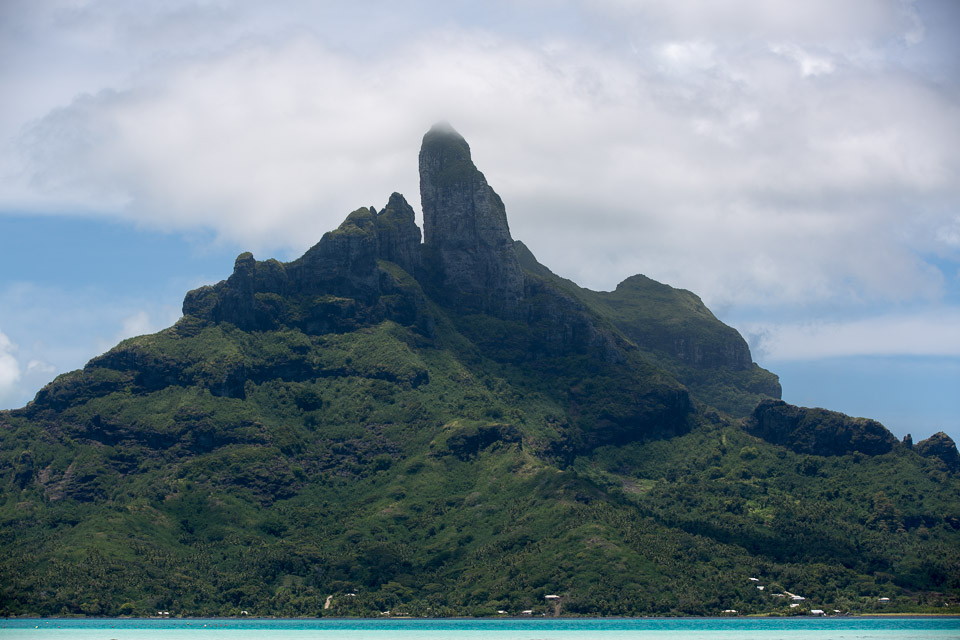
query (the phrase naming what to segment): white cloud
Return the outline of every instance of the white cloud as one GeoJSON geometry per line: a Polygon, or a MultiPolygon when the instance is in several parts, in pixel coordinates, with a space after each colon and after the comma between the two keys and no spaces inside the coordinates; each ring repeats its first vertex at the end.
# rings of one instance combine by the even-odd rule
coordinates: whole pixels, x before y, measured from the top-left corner
{"type": "MultiPolygon", "coordinates": [[[[304,250],[357,206],[380,205],[397,189],[417,207],[416,154],[421,134],[437,119],[449,119],[470,141],[478,164],[507,203],[512,229],[545,263],[590,287],[607,288],[636,271],[700,292],[713,304],[761,304],[937,298],[943,289],[943,276],[921,256],[953,248],[960,134],[953,95],[887,59],[886,45],[908,39],[922,46],[917,30],[923,23],[913,5],[874,1],[609,2],[560,5],[579,8],[595,29],[542,31],[537,20],[510,34],[472,27],[454,8],[434,16],[422,3],[391,32],[391,12],[365,23],[349,12],[337,19],[308,3],[267,10],[254,3],[151,5],[135,12],[113,2],[91,2],[45,22],[45,35],[68,34],[74,50],[100,57],[103,39],[137,62],[124,74],[91,76],[85,92],[37,114],[18,143],[25,160],[21,176],[0,186],[0,208],[66,211],[108,215],[163,229],[207,227],[260,253],[304,250]],[[334,31],[367,33],[362,47],[334,31]]],[[[539,4],[493,3],[489,11],[503,15],[539,4]]]]}
{"type": "Polygon", "coordinates": [[[887,315],[855,320],[791,324],[756,324],[744,327],[744,333],[750,335],[755,354],[773,361],[815,360],[822,358],[853,356],[917,356],[960,357],[960,309],[938,309],[901,315],[887,315]]]}
{"type": "Polygon", "coordinates": [[[771,52],[782,55],[795,61],[799,66],[802,77],[815,76],[832,73],[835,69],[835,65],[831,59],[825,56],[812,54],[794,43],[787,43],[785,44],[776,44],[771,46],[771,52]]]}
{"type": "Polygon", "coordinates": [[[911,2],[892,2],[888,0],[807,0],[800,2],[793,0],[727,0],[723,3],[712,0],[679,0],[668,2],[657,0],[590,0],[589,5],[607,13],[611,21],[635,29],[643,29],[645,24],[654,33],[665,31],[685,39],[708,36],[736,40],[763,37],[776,40],[786,39],[838,41],[900,39],[915,43],[922,41],[923,23],[911,2]]]}
{"type": "Polygon", "coordinates": [[[149,315],[146,311],[142,310],[123,319],[121,332],[119,338],[120,339],[142,335],[155,331],[154,325],[151,321],[149,315]]]}
{"type": "Polygon", "coordinates": [[[181,315],[179,310],[167,308],[161,310],[159,314],[152,314],[146,310],[141,309],[123,318],[120,329],[115,335],[112,341],[105,344],[105,348],[109,348],[118,342],[128,338],[154,333],[172,325],[181,315]]]}
{"type": "Polygon", "coordinates": [[[692,71],[704,71],[713,68],[716,64],[713,45],[702,41],[690,41],[686,42],[667,42],[658,48],[657,53],[669,69],[682,73],[692,71]]]}
{"type": "Polygon", "coordinates": [[[46,376],[54,374],[57,370],[55,365],[39,360],[33,359],[28,362],[26,369],[26,373],[29,375],[36,374],[46,376]]]}
{"type": "Polygon", "coordinates": [[[5,402],[10,398],[14,397],[18,392],[17,385],[21,378],[21,373],[19,363],[15,355],[17,348],[4,333],[0,330],[0,402],[5,402]]]}
{"type": "Polygon", "coordinates": [[[947,220],[941,227],[937,228],[935,233],[937,242],[944,244],[951,249],[960,249],[960,216],[956,216],[952,221],[947,220]]]}
{"type": "Polygon", "coordinates": [[[901,0],[901,11],[909,27],[903,37],[905,42],[909,45],[916,45],[921,43],[925,39],[926,33],[926,28],[923,21],[920,17],[914,4],[911,0],[901,0]]]}

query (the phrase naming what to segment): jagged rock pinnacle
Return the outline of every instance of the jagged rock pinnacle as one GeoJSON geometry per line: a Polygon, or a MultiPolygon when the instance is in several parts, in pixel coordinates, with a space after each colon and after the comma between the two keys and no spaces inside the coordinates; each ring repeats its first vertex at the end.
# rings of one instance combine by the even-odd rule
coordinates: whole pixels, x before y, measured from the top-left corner
{"type": "Polygon", "coordinates": [[[448,123],[438,123],[424,136],[419,158],[421,199],[424,219],[424,244],[427,255],[439,272],[440,283],[450,299],[467,308],[488,312],[503,313],[516,309],[523,296],[524,279],[509,230],[503,202],[472,162],[469,145],[448,123]]]}
{"type": "Polygon", "coordinates": [[[396,263],[412,275],[418,274],[420,264],[420,255],[421,233],[415,222],[415,212],[401,194],[395,192],[390,197],[387,206],[376,215],[375,222],[378,231],[379,257],[396,263]]]}

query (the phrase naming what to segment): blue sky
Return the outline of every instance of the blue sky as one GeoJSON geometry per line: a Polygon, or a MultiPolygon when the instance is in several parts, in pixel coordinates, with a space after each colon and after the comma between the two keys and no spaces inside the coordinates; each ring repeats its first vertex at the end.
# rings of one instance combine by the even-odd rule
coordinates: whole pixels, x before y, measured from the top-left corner
{"type": "Polygon", "coordinates": [[[335,3],[180,0],[130,4],[116,0],[9,0],[0,6],[0,81],[7,97],[0,106],[0,407],[21,406],[55,375],[76,368],[125,337],[158,330],[174,322],[186,290],[227,277],[238,252],[291,260],[358,206],[381,206],[397,190],[419,208],[416,156],[421,135],[437,120],[447,119],[470,141],[478,165],[506,203],[512,231],[551,269],[593,289],[608,289],[635,272],[693,291],[748,339],[757,362],[781,375],[785,400],[879,419],[899,436],[911,431],[917,440],[940,429],[960,439],[960,4],[947,0],[713,1],[523,0],[485,2],[335,3]]]}

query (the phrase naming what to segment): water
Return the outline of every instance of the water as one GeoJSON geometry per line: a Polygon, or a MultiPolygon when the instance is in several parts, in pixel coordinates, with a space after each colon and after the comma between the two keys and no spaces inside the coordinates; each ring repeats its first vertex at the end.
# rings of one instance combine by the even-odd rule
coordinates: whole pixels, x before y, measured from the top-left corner
{"type": "Polygon", "coordinates": [[[520,619],[476,620],[462,619],[450,620],[212,619],[22,619],[0,620],[0,640],[224,640],[228,639],[251,640],[464,640],[895,640],[960,639],[960,618],[928,618],[906,617],[858,618],[771,618],[587,619],[541,620],[520,619]]]}

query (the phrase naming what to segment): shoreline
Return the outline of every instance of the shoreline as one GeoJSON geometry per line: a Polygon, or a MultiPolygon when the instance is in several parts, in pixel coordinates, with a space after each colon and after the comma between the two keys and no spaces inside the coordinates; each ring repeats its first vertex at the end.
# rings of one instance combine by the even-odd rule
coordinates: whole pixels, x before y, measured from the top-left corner
{"type": "Polygon", "coordinates": [[[457,622],[517,621],[538,622],[577,621],[631,621],[654,620],[662,621],[679,620],[821,620],[913,618],[960,618],[960,612],[954,613],[891,613],[849,614],[824,616],[804,615],[785,616],[770,614],[727,615],[705,616],[639,616],[635,617],[621,616],[553,616],[421,617],[398,616],[394,617],[277,617],[266,616],[196,617],[187,616],[183,617],[85,616],[51,617],[23,615],[0,618],[3,621],[61,620],[66,621],[93,621],[97,620],[116,621],[241,621],[340,622],[409,622],[413,621],[430,622],[457,622]]]}

